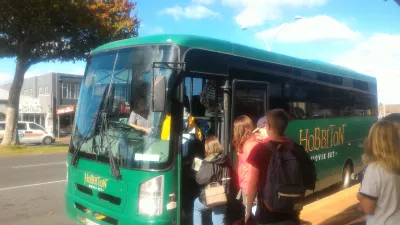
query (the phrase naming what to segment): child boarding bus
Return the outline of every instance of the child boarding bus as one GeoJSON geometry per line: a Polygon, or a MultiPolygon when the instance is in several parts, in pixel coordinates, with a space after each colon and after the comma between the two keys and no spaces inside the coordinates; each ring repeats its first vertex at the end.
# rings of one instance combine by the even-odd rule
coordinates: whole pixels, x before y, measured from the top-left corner
{"type": "MultiPolygon", "coordinates": [[[[255,122],[270,109],[283,108],[292,118],[285,135],[304,147],[315,162],[318,178],[316,191],[340,182],[344,188],[349,186],[352,179],[362,168],[361,159],[363,144],[370,127],[377,119],[377,79],[344,68],[313,60],[304,60],[216,39],[189,35],[158,35],[123,40],[103,45],[93,50],[89,56],[81,87],[74,129],[69,148],[67,175],[68,183],[66,190],[66,208],[68,216],[81,224],[99,225],[190,224],[194,198],[198,197],[198,188],[194,179],[195,171],[192,167],[195,157],[199,158],[203,155],[205,137],[212,134],[219,138],[235,169],[236,153],[231,144],[233,118],[246,114],[255,122]]],[[[230,204],[234,205],[237,191],[233,174],[226,174],[230,204]]],[[[242,218],[243,214],[235,212],[233,205],[227,213],[229,222],[242,218]]]]}

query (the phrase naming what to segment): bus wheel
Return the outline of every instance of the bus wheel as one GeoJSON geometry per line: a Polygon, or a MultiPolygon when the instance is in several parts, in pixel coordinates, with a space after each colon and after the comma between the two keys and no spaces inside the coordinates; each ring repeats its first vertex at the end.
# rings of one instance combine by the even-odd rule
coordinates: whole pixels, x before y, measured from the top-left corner
{"type": "Polygon", "coordinates": [[[342,180],[342,189],[343,189],[347,188],[351,186],[351,177],[352,171],[350,163],[346,163],[346,164],[343,171],[342,180]]]}

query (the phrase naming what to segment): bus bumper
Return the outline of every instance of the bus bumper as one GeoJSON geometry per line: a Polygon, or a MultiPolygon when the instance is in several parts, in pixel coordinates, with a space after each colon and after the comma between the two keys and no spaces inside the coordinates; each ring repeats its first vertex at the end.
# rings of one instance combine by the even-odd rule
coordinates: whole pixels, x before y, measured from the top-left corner
{"type": "Polygon", "coordinates": [[[170,220],[149,218],[149,220],[139,220],[127,214],[119,213],[96,205],[70,194],[67,192],[65,198],[67,216],[79,224],[86,225],[90,224],[109,225],[150,225],[148,224],[157,225],[177,225],[176,221],[170,220]],[[105,215],[111,215],[108,217],[100,216],[96,216],[93,212],[100,212],[105,215]],[[80,206],[78,208],[76,203],[80,206]],[[84,205],[84,208],[80,207],[84,205]],[[89,223],[93,221],[95,223],[89,223]]]}

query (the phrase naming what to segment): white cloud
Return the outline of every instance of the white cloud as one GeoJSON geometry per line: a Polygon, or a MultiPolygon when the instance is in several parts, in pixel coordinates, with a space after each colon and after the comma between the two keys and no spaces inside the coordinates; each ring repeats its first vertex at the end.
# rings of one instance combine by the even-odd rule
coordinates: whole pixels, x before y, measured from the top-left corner
{"type": "Polygon", "coordinates": [[[334,60],[334,63],[350,68],[362,73],[377,77],[378,83],[378,88],[379,100],[385,103],[392,104],[400,103],[399,95],[400,97],[400,90],[398,84],[400,84],[400,34],[394,35],[378,33],[380,34],[375,34],[368,39],[358,44],[352,49],[334,60]]]}
{"type": "Polygon", "coordinates": [[[79,75],[84,75],[85,70],[86,69],[82,67],[79,67],[75,68],[69,71],[63,72],[64,73],[79,75]]]}
{"type": "Polygon", "coordinates": [[[192,0],[193,3],[203,5],[209,5],[214,3],[216,1],[214,0],[192,0]]]}
{"type": "Polygon", "coordinates": [[[45,69],[30,69],[25,73],[24,78],[28,78],[37,76],[42,75],[47,73],[51,73],[52,71],[48,69],[47,70],[45,69]]]}
{"type": "Polygon", "coordinates": [[[243,27],[256,26],[263,25],[265,21],[272,20],[277,20],[282,18],[282,12],[284,8],[293,7],[311,7],[323,5],[327,0],[221,0],[221,3],[226,6],[236,9],[238,11],[238,15],[235,18],[236,22],[243,27]]]}
{"type": "Polygon", "coordinates": [[[167,8],[161,11],[160,13],[163,14],[172,15],[175,20],[179,20],[182,17],[189,19],[197,19],[197,20],[201,19],[214,18],[220,16],[219,12],[215,12],[204,6],[200,5],[189,5],[191,6],[184,7],[178,6],[167,8]]]}
{"type": "Polygon", "coordinates": [[[164,32],[163,28],[158,26],[156,27],[155,27],[151,29],[150,28],[149,34],[163,34],[164,32]]]}
{"type": "Polygon", "coordinates": [[[328,16],[324,15],[320,15],[313,17],[300,19],[289,24],[283,24],[279,26],[260,32],[258,36],[261,38],[266,39],[272,41],[272,40],[281,29],[281,31],[274,41],[281,42],[305,42],[325,40],[333,41],[336,40],[358,40],[361,36],[360,32],[353,31],[345,24],[338,21],[328,16]],[[286,26],[283,30],[283,26],[286,26]]]}

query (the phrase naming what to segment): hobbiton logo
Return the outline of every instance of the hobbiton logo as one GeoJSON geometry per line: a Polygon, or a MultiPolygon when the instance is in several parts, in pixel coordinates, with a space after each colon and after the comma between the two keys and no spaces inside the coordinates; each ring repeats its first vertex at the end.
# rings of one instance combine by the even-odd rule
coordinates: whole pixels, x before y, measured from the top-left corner
{"type": "Polygon", "coordinates": [[[100,176],[95,176],[91,174],[85,173],[84,176],[84,184],[93,189],[100,190],[98,191],[102,191],[106,188],[107,188],[108,179],[101,178],[100,176]]]}
{"type": "Polygon", "coordinates": [[[304,146],[306,151],[313,151],[327,149],[334,146],[337,146],[344,143],[345,132],[346,124],[340,125],[331,125],[324,129],[319,128],[321,127],[316,127],[314,130],[310,129],[303,129],[299,130],[300,144],[304,146]]]}

